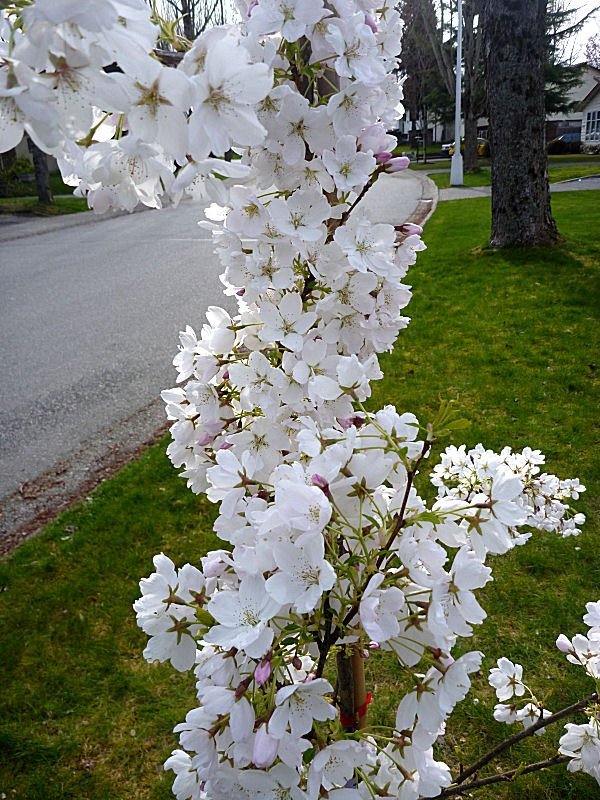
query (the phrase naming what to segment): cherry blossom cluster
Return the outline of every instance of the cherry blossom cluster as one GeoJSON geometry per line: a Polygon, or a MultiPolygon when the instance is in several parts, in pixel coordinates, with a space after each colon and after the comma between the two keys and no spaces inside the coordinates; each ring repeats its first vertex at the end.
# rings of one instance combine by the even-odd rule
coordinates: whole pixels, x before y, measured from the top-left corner
{"type": "Polygon", "coordinates": [[[560,651],[566,653],[569,662],[583,667],[586,673],[595,681],[597,699],[584,710],[588,718],[587,722],[583,724],[567,723],[565,727],[567,732],[560,739],[559,752],[570,759],[567,765],[568,770],[572,772],[582,771],[592,776],[600,783],[600,702],[597,696],[600,692],[600,601],[585,604],[587,612],[582,619],[589,628],[587,635],[578,634],[570,640],[562,634],[558,637],[556,644],[560,651]]]}
{"type": "Polygon", "coordinates": [[[0,38],[0,151],[16,145],[25,130],[40,147],[57,155],[62,173],[96,210],[163,205],[191,197],[206,203],[204,226],[213,232],[225,294],[238,305],[235,313],[211,306],[199,333],[187,326],[174,361],[179,385],[163,393],[173,438],[167,453],[191,489],[220,506],[214,529],[225,546],[179,568],[160,553],[135,605],[138,623],[149,637],[144,657],[195,672],[196,704],[176,730],[180,744],[164,766],[174,771],[177,800],[290,797],[294,800],[433,797],[453,782],[449,766],[434,757],[434,747],[457,703],[465,697],[484,657],[478,650],[453,658],[453,647],[487,617],[475,594],[492,579],[489,558],[526,542],[534,530],[573,535],[584,518],[569,506],[585,487],[541,472],[542,454],[448,447],[430,476],[437,495],[429,505],[419,493],[418,479],[437,439],[451,428],[446,407],[429,426],[392,406],[368,411],[372,381],[382,378],[377,355],[390,350],[408,320],[402,313],[412,296],[405,275],[423,246],[417,224],[394,226],[371,221],[360,201],[373,184],[407,167],[407,160],[393,155],[395,140],[386,131],[400,114],[401,88],[395,73],[402,29],[398,13],[387,2],[375,9],[370,0],[257,0],[240,4],[242,23],[208,30],[188,47],[177,67],[165,66],[152,51],[161,34],[143,0],[39,0],[7,9],[0,38]],[[334,658],[378,657],[382,651],[395,657],[405,690],[389,726],[352,728],[339,715],[341,687],[329,680],[334,658]]]}
{"type": "MultiPolygon", "coordinates": [[[[562,633],[556,641],[557,649],[566,654],[569,662],[582,667],[595,682],[596,691],[589,702],[580,709],[588,718],[584,724],[568,723],[564,726],[567,732],[560,738],[558,753],[569,758],[567,767],[570,772],[582,771],[590,775],[600,783],[600,703],[597,696],[600,685],[600,601],[587,603],[583,622],[589,626],[587,637],[579,633],[570,640],[562,633]]],[[[535,735],[542,735],[547,729],[539,724],[545,719],[553,720],[553,714],[523,681],[523,667],[502,656],[497,662],[497,667],[490,669],[489,682],[495,689],[499,701],[494,710],[494,719],[507,724],[521,722],[524,728],[536,726],[535,735]],[[526,694],[529,700],[519,708],[520,700],[526,694]]]]}
{"type": "MultiPolygon", "coordinates": [[[[495,705],[494,712],[494,717],[497,721],[509,724],[520,722],[526,729],[541,719],[551,716],[551,711],[540,702],[522,680],[523,667],[519,664],[515,664],[503,656],[497,662],[497,667],[490,669],[489,684],[494,687],[498,700],[503,701],[495,705]],[[522,698],[527,691],[529,700],[519,709],[517,698],[522,698]],[[513,702],[509,704],[503,702],[513,698],[513,702]]],[[[545,728],[540,728],[535,733],[540,736],[545,732],[545,728]]]]}

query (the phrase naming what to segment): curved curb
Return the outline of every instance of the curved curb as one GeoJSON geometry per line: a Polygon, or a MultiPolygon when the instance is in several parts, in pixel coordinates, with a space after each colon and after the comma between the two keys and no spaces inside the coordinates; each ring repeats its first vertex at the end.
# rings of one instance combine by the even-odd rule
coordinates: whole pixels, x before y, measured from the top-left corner
{"type": "Polygon", "coordinates": [[[414,219],[409,220],[423,227],[433,214],[437,206],[439,198],[439,190],[437,186],[427,175],[423,175],[415,171],[414,176],[421,184],[421,197],[414,212],[414,219]]]}
{"type": "Polygon", "coordinates": [[[13,219],[6,221],[0,220],[0,243],[11,242],[17,240],[54,232],[59,230],[93,224],[106,220],[123,216],[127,216],[131,213],[138,213],[149,210],[142,205],[131,212],[124,210],[112,210],[101,214],[97,214],[91,210],[87,211],[48,217],[24,217],[14,221],[14,215],[10,215],[13,219]]]}

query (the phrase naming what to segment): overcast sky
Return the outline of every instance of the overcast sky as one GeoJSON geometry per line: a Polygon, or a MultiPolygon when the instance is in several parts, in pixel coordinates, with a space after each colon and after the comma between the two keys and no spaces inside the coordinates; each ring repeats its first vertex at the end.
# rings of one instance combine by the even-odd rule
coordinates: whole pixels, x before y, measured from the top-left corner
{"type": "MultiPolygon", "coordinates": [[[[589,37],[600,31],[600,11],[587,21],[584,27],[574,41],[575,57],[576,60],[583,60],[585,45],[589,37]]],[[[582,16],[596,6],[600,5],[600,0],[567,0],[567,4],[574,9],[580,9],[580,16],[582,16]]]]}

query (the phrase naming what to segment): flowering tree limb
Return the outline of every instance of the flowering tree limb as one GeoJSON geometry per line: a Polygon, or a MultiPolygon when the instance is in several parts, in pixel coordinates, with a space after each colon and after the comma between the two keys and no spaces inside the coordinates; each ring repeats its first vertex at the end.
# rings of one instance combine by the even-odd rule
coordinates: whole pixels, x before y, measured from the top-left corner
{"type": "MultiPolygon", "coordinates": [[[[504,751],[510,748],[520,741],[533,735],[539,731],[563,719],[571,716],[592,704],[598,702],[598,695],[594,693],[547,717],[540,715],[539,720],[501,742],[484,755],[468,768],[460,771],[456,781],[458,785],[462,784],[472,776],[477,774],[484,766],[494,759],[504,751]]],[[[447,793],[452,793],[454,787],[451,787],[439,796],[451,796],[447,793]]]]}
{"type": "Polygon", "coordinates": [[[452,786],[444,790],[437,795],[436,800],[441,800],[444,798],[462,795],[474,790],[497,783],[512,782],[515,778],[548,768],[557,764],[564,763],[569,761],[569,757],[564,755],[558,755],[551,758],[520,767],[501,773],[470,781],[463,785],[452,786]]]}

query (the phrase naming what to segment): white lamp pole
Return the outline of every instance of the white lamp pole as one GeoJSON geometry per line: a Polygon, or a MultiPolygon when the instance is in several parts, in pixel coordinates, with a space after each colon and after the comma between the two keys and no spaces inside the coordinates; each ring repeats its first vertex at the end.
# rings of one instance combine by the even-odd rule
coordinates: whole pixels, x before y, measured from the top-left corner
{"type": "Polygon", "coordinates": [[[456,60],[455,103],[455,130],[454,153],[451,160],[450,183],[453,186],[463,186],[463,159],[461,151],[461,89],[462,67],[462,0],[458,0],[457,14],[458,18],[456,60]]]}

